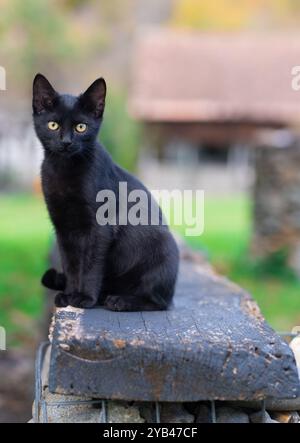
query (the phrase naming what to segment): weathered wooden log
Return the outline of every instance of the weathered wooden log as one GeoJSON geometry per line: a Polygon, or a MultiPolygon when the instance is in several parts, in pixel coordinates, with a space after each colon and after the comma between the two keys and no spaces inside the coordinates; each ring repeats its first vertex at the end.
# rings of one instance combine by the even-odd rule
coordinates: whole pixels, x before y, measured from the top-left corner
{"type": "Polygon", "coordinates": [[[292,351],[264,320],[256,304],[247,293],[226,279],[215,274],[209,267],[197,263],[188,256],[181,261],[180,274],[173,308],[165,312],[116,313],[101,308],[89,310],[70,308],[56,309],[51,332],[52,350],[50,362],[49,387],[50,392],[120,400],[185,402],[214,399],[227,400],[259,400],[265,398],[295,398],[299,393],[299,380],[292,351]]]}

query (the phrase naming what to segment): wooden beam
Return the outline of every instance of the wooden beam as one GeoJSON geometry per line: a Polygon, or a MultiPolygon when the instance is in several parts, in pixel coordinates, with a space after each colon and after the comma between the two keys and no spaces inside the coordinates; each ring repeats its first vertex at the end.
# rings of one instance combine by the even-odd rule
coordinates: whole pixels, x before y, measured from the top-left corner
{"type": "Polygon", "coordinates": [[[226,279],[215,274],[209,267],[195,262],[188,255],[182,260],[174,307],[166,312],[117,313],[101,309],[84,310],[72,308],[57,309],[51,333],[52,348],[49,384],[51,392],[103,398],[143,401],[195,401],[211,399],[230,400],[257,400],[265,398],[293,398],[299,394],[299,380],[292,351],[264,320],[255,302],[246,292],[226,279]]]}

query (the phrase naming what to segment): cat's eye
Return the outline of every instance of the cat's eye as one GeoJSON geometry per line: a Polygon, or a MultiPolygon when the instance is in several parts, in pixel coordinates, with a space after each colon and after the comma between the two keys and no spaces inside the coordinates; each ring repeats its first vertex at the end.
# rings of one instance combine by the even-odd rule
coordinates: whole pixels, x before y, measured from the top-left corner
{"type": "Polygon", "coordinates": [[[82,133],[86,131],[87,127],[88,126],[84,123],[80,123],[75,126],[75,130],[79,133],[82,133]]]}
{"type": "Polygon", "coordinates": [[[53,131],[55,131],[59,129],[59,125],[58,123],[54,121],[50,121],[49,123],[48,121],[48,128],[53,131]]]}

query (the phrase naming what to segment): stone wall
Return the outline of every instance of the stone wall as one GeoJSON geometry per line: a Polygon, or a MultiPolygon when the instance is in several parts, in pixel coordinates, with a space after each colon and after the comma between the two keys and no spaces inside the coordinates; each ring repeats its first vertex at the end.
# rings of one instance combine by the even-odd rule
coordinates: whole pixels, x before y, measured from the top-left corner
{"type": "Polygon", "coordinates": [[[283,144],[264,145],[256,151],[255,160],[255,172],[256,174],[254,188],[254,236],[252,244],[252,250],[255,256],[260,256],[265,257],[273,253],[280,251],[286,251],[287,255],[287,261],[297,272],[300,276],[300,141],[294,139],[291,143],[283,144]]]}
{"type": "MultiPolygon", "coordinates": [[[[159,421],[157,421],[157,413],[154,403],[146,402],[107,401],[105,414],[100,404],[93,404],[79,403],[87,400],[83,398],[54,394],[50,394],[46,389],[44,393],[47,404],[47,423],[170,423],[283,423],[299,423],[300,399],[292,400],[280,400],[266,404],[267,410],[262,408],[262,402],[216,402],[213,408],[210,402],[180,403],[162,403],[158,404],[159,412],[159,421]],[[69,403],[78,400],[78,404],[67,405],[69,403]]],[[[41,412],[38,422],[46,422],[41,412]]],[[[33,423],[38,421],[32,419],[33,423]]]]}

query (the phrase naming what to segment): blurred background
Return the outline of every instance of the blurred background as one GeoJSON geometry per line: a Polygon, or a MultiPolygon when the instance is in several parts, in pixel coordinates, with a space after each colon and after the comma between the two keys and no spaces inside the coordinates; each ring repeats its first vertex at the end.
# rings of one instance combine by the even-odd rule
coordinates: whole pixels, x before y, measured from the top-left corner
{"type": "MultiPolygon", "coordinates": [[[[0,352],[0,421],[27,421],[31,416],[33,357],[37,344],[45,335],[47,320],[40,278],[47,265],[53,234],[41,193],[39,175],[42,151],[33,133],[31,114],[31,86],[34,75],[39,71],[47,76],[58,91],[79,94],[98,76],[105,76],[109,88],[106,111],[100,139],[118,163],[140,176],[151,189],[205,189],[205,230],[202,236],[186,238],[186,242],[205,256],[217,270],[249,291],[258,302],[265,317],[277,331],[289,330],[300,323],[300,143],[299,135],[300,95],[292,86],[292,68],[300,64],[300,34],[296,34],[300,23],[300,3],[296,0],[142,0],[27,0],[0,0],[0,65],[6,69],[6,90],[0,92],[0,323],[7,331],[7,352],[0,352]]],[[[184,237],[183,226],[173,228],[184,237]]]]}

